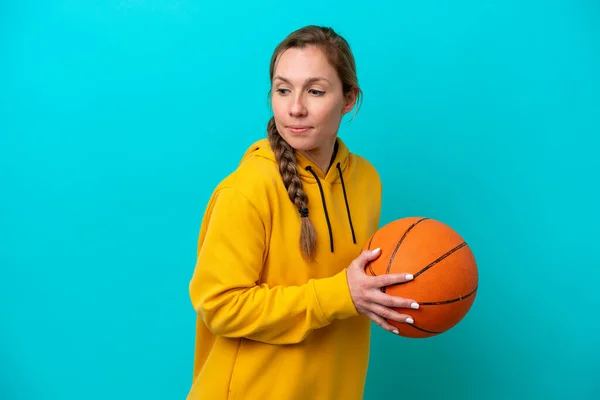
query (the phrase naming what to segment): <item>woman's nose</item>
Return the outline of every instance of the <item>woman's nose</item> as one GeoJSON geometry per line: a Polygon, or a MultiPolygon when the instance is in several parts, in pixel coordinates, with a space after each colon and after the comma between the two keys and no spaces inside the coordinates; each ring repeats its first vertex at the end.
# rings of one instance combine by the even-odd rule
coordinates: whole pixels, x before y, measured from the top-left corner
{"type": "Polygon", "coordinates": [[[300,116],[304,116],[306,113],[306,108],[301,97],[302,96],[296,96],[292,102],[290,106],[290,111],[289,109],[290,116],[298,117],[300,116]]]}

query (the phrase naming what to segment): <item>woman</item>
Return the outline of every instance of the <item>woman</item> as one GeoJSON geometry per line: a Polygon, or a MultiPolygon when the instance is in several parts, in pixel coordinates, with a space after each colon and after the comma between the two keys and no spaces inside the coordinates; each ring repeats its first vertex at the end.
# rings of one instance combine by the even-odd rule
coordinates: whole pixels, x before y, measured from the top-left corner
{"type": "Polygon", "coordinates": [[[409,315],[393,312],[394,307],[419,307],[413,300],[395,298],[382,292],[381,287],[413,278],[406,274],[371,277],[363,272],[367,263],[379,256],[379,251],[360,251],[370,236],[378,229],[381,200],[381,184],[376,170],[364,159],[350,152],[337,135],[342,117],[354,108],[360,95],[353,56],[346,41],[331,29],[309,26],[292,33],[275,50],[270,64],[272,117],[267,126],[268,136],[249,147],[236,170],[217,186],[208,204],[199,235],[197,264],[190,284],[191,300],[198,314],[193,385],[187,399],[302,400],[324,399],[349,400],[362,398],[368,362],[370,319],[388,331],[395,330],[384,318],[413,323],[409,315]]]}

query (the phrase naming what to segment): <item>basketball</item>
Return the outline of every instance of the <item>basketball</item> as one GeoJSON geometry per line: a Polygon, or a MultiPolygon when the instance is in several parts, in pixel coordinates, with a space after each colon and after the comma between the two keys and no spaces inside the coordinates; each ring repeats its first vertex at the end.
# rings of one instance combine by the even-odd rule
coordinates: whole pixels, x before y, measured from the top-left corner
{"type": "Polygon", "coordinates": [[[394,309],[401,313],[410,315],[415,322],[411,324],[387,320],[397,328],[400,336],[411,338],[425,338],[435,336],[447,331],[459,323],[469,311],[475,299],[478,286],[478,270],[475,258],[468,244],[455,230],[443,223],[430,218],[416,217],[409,217],[392,221],[375,232],[365,245],[365,249],[371,250],[381,248],[381,255],[365,267],[365,272],[371,276],[409,272],[413,276],[413,280],[403,283],[381,288],[386,294],[415,300],[420,305],[419,309],[394,309]]]}

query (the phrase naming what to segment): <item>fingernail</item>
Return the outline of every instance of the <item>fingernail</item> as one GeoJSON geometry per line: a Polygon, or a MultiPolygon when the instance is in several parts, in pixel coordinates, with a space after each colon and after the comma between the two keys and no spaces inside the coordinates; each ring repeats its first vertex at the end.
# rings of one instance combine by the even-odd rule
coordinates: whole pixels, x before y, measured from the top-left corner
{"type": "Polygon", "coordinates": [[[411,274],[407,274],[405,277],[406,280],[411,280],[413,279],[413,275],[411,274]]]}
{"type": "Polygon", "coordinates": [[[377,248],[373,250],[372,253],[375,254],[379,253],[380,252],[380,248],[377,248]]]}
{"type": "Polygon", "coordinates": [[[407,323],[411,324],[415,322],[414,321],[413,319],[409,317],[409,318],[406,319],[406,323],[407,323]]]}
{"type": "Polygon", "coordinates": [[[419,309],[419,304],[415,302],[414,301],[411,305],[411,308],[415,309],[419,309]]]}
{"type": "Polygon", "coordinates": [[[399,334],[399,332],[400,331],[396,330],[391,331],[395,334],[399,334]]]}

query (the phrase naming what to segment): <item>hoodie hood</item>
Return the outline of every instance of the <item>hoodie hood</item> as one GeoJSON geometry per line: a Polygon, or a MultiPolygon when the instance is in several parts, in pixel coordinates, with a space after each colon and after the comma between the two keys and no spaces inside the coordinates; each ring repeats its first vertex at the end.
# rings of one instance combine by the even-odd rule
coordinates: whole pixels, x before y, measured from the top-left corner
{"type": "MultiPolygon", "coordinates": [[[[330,183],[339,183],[348,168],[351,155],[347,147],[339,137],[336,140],[336,151],[335,156],[330,169],[326,172],[322,171],[317,165],[298,151],[295,152],[297,166],[300,177],[306,183],[314,183],[318,180],[326,181],[330,183]]],[[[270,145],[269,140],[266,138],[257,141],[248,147],[241,160],[240,164],[254,156],[264,158],[276,163],[275,155],[270,145]]]]}

